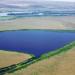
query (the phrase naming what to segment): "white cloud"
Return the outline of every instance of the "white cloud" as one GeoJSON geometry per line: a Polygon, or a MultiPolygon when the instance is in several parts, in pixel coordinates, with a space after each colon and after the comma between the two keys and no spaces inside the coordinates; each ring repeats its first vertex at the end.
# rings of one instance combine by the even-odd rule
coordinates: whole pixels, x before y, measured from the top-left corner
{"type": "Polygon", "coordinates": [[[5,2],[3,1],[8,2],[17,2],[28,1],[64,1],[75,2],[75,0],[1,0],[0,2],[5,2]]]}
{"type": "Polygon", "coordinates": [[[75,0],[53,0],[56,1],[66,1],[71,2],[75,2],[75,0]]]}
{"type": "MultiPolygon", "coordinates": [[[[71,2],[75,2],[75,0],[1,0],[0,3],[9,4],[19,4],[17,5],[25,4],[25,1],[31,1],[29,2],[33,1],[37,2],[37,1],[41,2],[48,1],[66,1],[71,2]]],[[[27,7],[27,4],[26,5],[27,7]]]]}

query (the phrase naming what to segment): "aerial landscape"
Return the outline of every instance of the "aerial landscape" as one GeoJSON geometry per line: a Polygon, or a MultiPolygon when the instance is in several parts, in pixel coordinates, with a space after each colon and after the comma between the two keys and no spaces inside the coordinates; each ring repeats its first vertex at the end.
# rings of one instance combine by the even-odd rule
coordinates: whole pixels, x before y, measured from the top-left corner
{"type": "Polygon", "coordinates": [[[75,75],[75,1],[73,0],[34,0],[3,0],[1,1],[0,2],[0,75],[75,75]]]}

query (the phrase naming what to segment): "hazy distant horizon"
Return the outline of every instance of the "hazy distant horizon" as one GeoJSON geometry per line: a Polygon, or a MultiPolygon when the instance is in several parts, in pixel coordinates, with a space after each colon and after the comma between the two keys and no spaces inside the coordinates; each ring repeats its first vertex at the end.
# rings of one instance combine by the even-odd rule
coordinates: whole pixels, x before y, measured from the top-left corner
{"type": "Polygon", "coordinates": [[[74,0],[64,0],[56,2],[56,0],[55,1],[49,0],[37,0],[39,1],[31,0],[10,0],[12,1],[8,0],[4,0],[0,1],[0,16],[9,16],[7,17],[12,16],[18,16],[22,17],[20,16],[24,17],[22,16],[26,17],[29,16],[27,17],[32,16],[63,16],[64,14],[64,16],[68,15],[72,16],[70,15],[74,15],[75,17],[75,4],[74,0]]]}

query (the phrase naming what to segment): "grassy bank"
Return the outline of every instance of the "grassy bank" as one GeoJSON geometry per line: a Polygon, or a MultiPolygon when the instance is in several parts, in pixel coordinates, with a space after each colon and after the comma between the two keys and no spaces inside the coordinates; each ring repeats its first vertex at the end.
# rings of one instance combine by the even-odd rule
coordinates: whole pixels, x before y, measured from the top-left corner
{"type": "Polygon", "coordinates": [[[63,53],[69,50],[75,46],[75,41],[65,46],[64,47],[51,52],[46,53],[42,55],[41,55],[40,59],[43,59],[48,58],[52,56],[56,55],[60,53],[63,53]]]}
{"type": "Polygon", "coordinates": [[[19,31],[38,31],[36,30],[42,31],[46,31],[59,32],[75,32],[75,30],[71,29],[73,30],[70,30],[66,29],[68,30],[64,29],[19,29],[15,30],[2,30],[4,31],[0,30],[0,32],[6,32],[19,31]]]}
{"type": "Polygon", "coordinates": [[[28,66],[35,63],[36,62],[41,61],[39,60],[43,60],[49,58],[50,58],[61,53],[64,53],[74,47],[75,47],[75,41],[67,45],[62,48],[58,49],[58,50],[46,53],[42,55],[40,56],[42,57],[37,58],[33,56],[33,57],[29,59],[24,61],[17,64],[16,64],[3,68],[0,69],[0,74],[3,75],[7,73],[12,73],[18,70],[20,70],[27,67],[28,66]]]}
{"type": "Polygon", "coordinates": [[[56,55],[49,58],[45,58],[45,59],[40,61],[33,64],[32,64],[26,68],[19,70],[13,73],[5,74],[8,75],[75,75],[75,66],[74,68],[75,62],[75,46],[69,50],[65,52],[62,52],[56,55]]]}

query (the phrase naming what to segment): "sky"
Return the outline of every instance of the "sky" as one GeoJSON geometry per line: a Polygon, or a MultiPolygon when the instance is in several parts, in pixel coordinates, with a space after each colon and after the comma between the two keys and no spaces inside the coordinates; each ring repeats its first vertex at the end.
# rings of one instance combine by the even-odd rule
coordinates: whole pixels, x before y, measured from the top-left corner
{"type": "Polygon", "coordinates": [[[54,0],[57,1],[67,1],[72,2],[70,1],[75,2],[75,0],[54,0]]]}
{"type": "Polygon", "coordinates": [[[1,4],[8,4],[12,5],[10,4],[15,5],[15,4],[20,6],[24,5],[22,6],[28,6],[30,5],[24,2],[29,1],[31,2],[32,1],[38,2],[36,1],[40,2],[51,1],[63,1],[67,2],[65,1],[70,2],[75,2],[75,0],[1,0],[0,3],[1,4]]]}
{"type": "Polygon", "coordinates": [[[75,0],[38,0],[41,1],[66,1],[71,2],[75,2],[75,0]]]}
{"type": "Polygon", "coordinates": [[[10,2],[15,1],[66,1],[71,2],[75,2],[75,0],[1,0],[0,3],[2,1],[3,3],[3,1],[8,2],[12,1],[10,2]]]}

